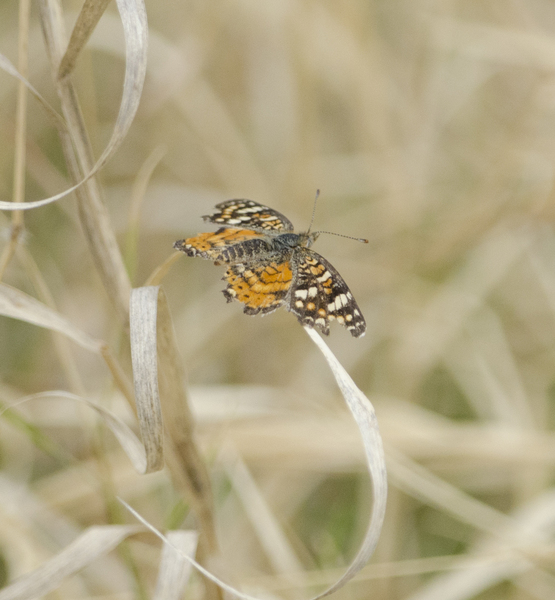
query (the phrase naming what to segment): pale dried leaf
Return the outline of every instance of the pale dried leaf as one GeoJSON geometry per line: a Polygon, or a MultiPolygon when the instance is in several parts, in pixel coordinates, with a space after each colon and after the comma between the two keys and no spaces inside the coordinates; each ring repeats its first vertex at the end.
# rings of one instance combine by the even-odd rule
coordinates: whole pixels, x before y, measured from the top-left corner
{"type": "Polygon", "coordinates": [[[144,287],[132,290],[130,302],[130,331],[131,351],[136,404],[142,440],[145,448],[147,461],[147,472],[159,470],[163,464],[163,425],[158,380],[157,343],[157,315],[159,287],[144,287]]]}
{"type": "MultiPolygon", "coordinates": [[[[86,173],[90,173],[94,168],[94,153],[75,85],[69,77],[57,80],[57,69],[66,46],[63,14],[60,0],[40,0],[41,24],[58,94],[67,126],[67,132],[60,131],[60,139],[67,167],[73,183],[79,182],[86,173]]],[[[130,284],[107,209],[103,201],[101,187],[97,178],[91,178],[81,187],[75,190],[80,221],[83,228],[94,263],[98,270],[109,297],[114,304],[124,322],[128,319],[130,284]]]]}
{"type": "Polygon", "coordinates": [[[144,287],[132,290],[130,312],[131,351],[135,386],[135,395],[141,434],[153,470],[160,468],[163,462],[163,431],[165,425],[168,441],[168,466],[175,480],[185,487],[192,507],[198,519],[203,543],[214,553],[217,549],[210,479],[203,459],[196,444],[194,433],[194,423],[189,407],[189,402],[185,389],[185,377],[175,338],[170,313],[164,293],[157,287],[144,287]],[[162,419],[162,396],[164,400],[163,407],[164,423],[162,419]],[[159,379],[164,395],[160,394],[159,379]]]}
{"type": "Polygon", "coordinates": [[[136,533],[142,529],[135,526],[115,526],[94,526],[87,529],[73,542],[52,558],[33,571],[19,578],[10,585],[0,590],[0,600],[23,600],[40,597],[57,588],[64,578],[75,573],[92,562],[99,557],[109,552],[119,545],[125,538],[136,533]]]}

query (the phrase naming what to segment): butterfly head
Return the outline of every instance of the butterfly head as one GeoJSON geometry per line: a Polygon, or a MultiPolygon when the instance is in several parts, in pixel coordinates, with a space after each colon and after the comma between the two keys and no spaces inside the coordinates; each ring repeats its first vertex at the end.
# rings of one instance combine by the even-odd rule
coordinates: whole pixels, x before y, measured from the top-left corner
{"type": "Polygon", "coordinates": [[[300,239],[301,245],[309,249],[319,236],[321,232],[317,232],[309,233],[311,232],[308,232],[300,234],[300,239]]]}

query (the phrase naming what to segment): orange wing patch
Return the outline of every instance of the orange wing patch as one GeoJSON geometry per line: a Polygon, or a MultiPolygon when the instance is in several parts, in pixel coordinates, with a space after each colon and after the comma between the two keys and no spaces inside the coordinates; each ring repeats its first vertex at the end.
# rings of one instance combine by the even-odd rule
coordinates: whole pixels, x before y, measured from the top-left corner
{"type": "Polygon", "coordinates": [[[279,264],[274,261],[263,266],[255,267],[247,267],[241,264],[232,266],[227,270],[224,279],[229,283],[224,293],[228,302],[236,300],[245,304],[244,310],[245,314],[254,315],[259,313],[268,314],[274,311],[283,304],[291,286],[293,274],[288,264],[279,264]]]}
{"type": "Polygon", "coordinates": [[[216,232],[210,232],[199,234],[197,236],[178,241],[174,244],[174,248],[182,251],[189,256],[203,258],[216,261],[222,259],[221,254],[221,250],[230,246],[250,239],[262,237],[261,234],[251,230],[245,229],[226,228],[221,229],[216,232]]]}

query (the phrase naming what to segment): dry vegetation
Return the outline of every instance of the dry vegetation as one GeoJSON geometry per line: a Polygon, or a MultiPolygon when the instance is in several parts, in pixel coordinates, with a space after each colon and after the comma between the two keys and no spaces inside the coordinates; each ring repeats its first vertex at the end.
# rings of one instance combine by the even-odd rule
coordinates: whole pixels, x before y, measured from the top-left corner
{"type": "MultiPolygon", "coordinates": [[[[247,0],[170,2],[147,0],[150,39],[146,80],[139,110],[121,147],[98,174],[96,188],[26,212],[0,212],[2,282],[50,306],[77,329],[106,344],[125,381],[131,381],[125,298],[130,286],[140,287],[171,254],[174,240],[205,230],[200,218],[218,202],[233,197],[253,198],[283,212],[302,230],[309,222],[316,187],[321,189],[315,227],[371,239],[370,247],[323,235],[315,247],[343,273],[368,320],[367,336],[357,341],[335,324],[328,343],[376,408],[386,451],[390,488],[385,526],[373,561],[335,597],[380,600],[547,600],[555,597],[554,524],[555,235],[553,228],[555,144],[555,3],[545,0],[435,2],[416,0],[247,0]],[[107,206],[107,219],[95,225],[85,214],[94,194],[107,206]],[[116,237],[122,258],[95,256],[111,234],[116,237]]],[[[211,478],[220,556],[211,565],[222,577],[261,597],[305,598],[337,579],[355,553],[366,526],[372,499],[360,436],[322,359],[292,315],[283,310],[264,319],[244,317],[238,304],[226,304],[221,294],[223,268],[182,257],[162,280],[188,379],[197,439],[211,478]]],[[[195,504],[171,469],[140,476],[91,408],[68,398],[39,396],[4,412],[0,421],[0,585],[39,566],[90,526],[134,521],[114,500],[120,495],[161,528],[196,527],[195,504]]],[[[100,404],[136,426],[123,392],[101,356],[45,328],[0,316],[0,399],[4,408],[31,394],[63,389],[100,404]]],[[[10,74],[0,70],[0,200],[33,201],[62,192],[77,179],[53,120],[10,74]]],[[[125,61],[121,23],[114,3],[109,5],[71,74],[96,159],[110,139],[121,98],[125,61]]],[[[145,534],[63,582],[55,598],[150,598],[157,573],[159,542],[145,534]]],[[[0,49],[60,113],[66,100],[54,81],[37,8],[47,0],[32,4],[28,21],[16,2],[0,2],[0,49]]],[[[187,590],[187,598],[217,597],[195,573],[187,590]]],[[[71,31],[82,2],[63,2],[67,32],[71,31]]]]}

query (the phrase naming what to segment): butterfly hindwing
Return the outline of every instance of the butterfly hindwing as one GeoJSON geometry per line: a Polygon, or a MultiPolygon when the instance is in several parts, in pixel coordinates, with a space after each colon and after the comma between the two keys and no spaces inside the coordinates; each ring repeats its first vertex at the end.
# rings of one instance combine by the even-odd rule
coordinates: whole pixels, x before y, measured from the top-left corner
{"type": "Polygon", "coordinates": [[[329,324],[332,320],[336,320],[347,328],[354,337],[363,336],[366,330],[366,322],[348,286],[336,269],[325,259],[317,253],[307,248],[299,248],[294,254],[293,258],[295,275],[294,282],[291,290],[289,310],[296,315],[301,324],[320,329],[325,335],[329,335],[329,324]]]}
{"type": "Polygon", "coordinates": [[[283,305],[291,287],[293,276],[291,269],[287,262],[272,261],[265,264],[252,265],[238,264],[229,267],[223,279],[229,283],[223,293],[228,302],[236,300],[245,304],[244,310],[245,314],[254,315],[259,313],[268,314],[283,305]]]}

